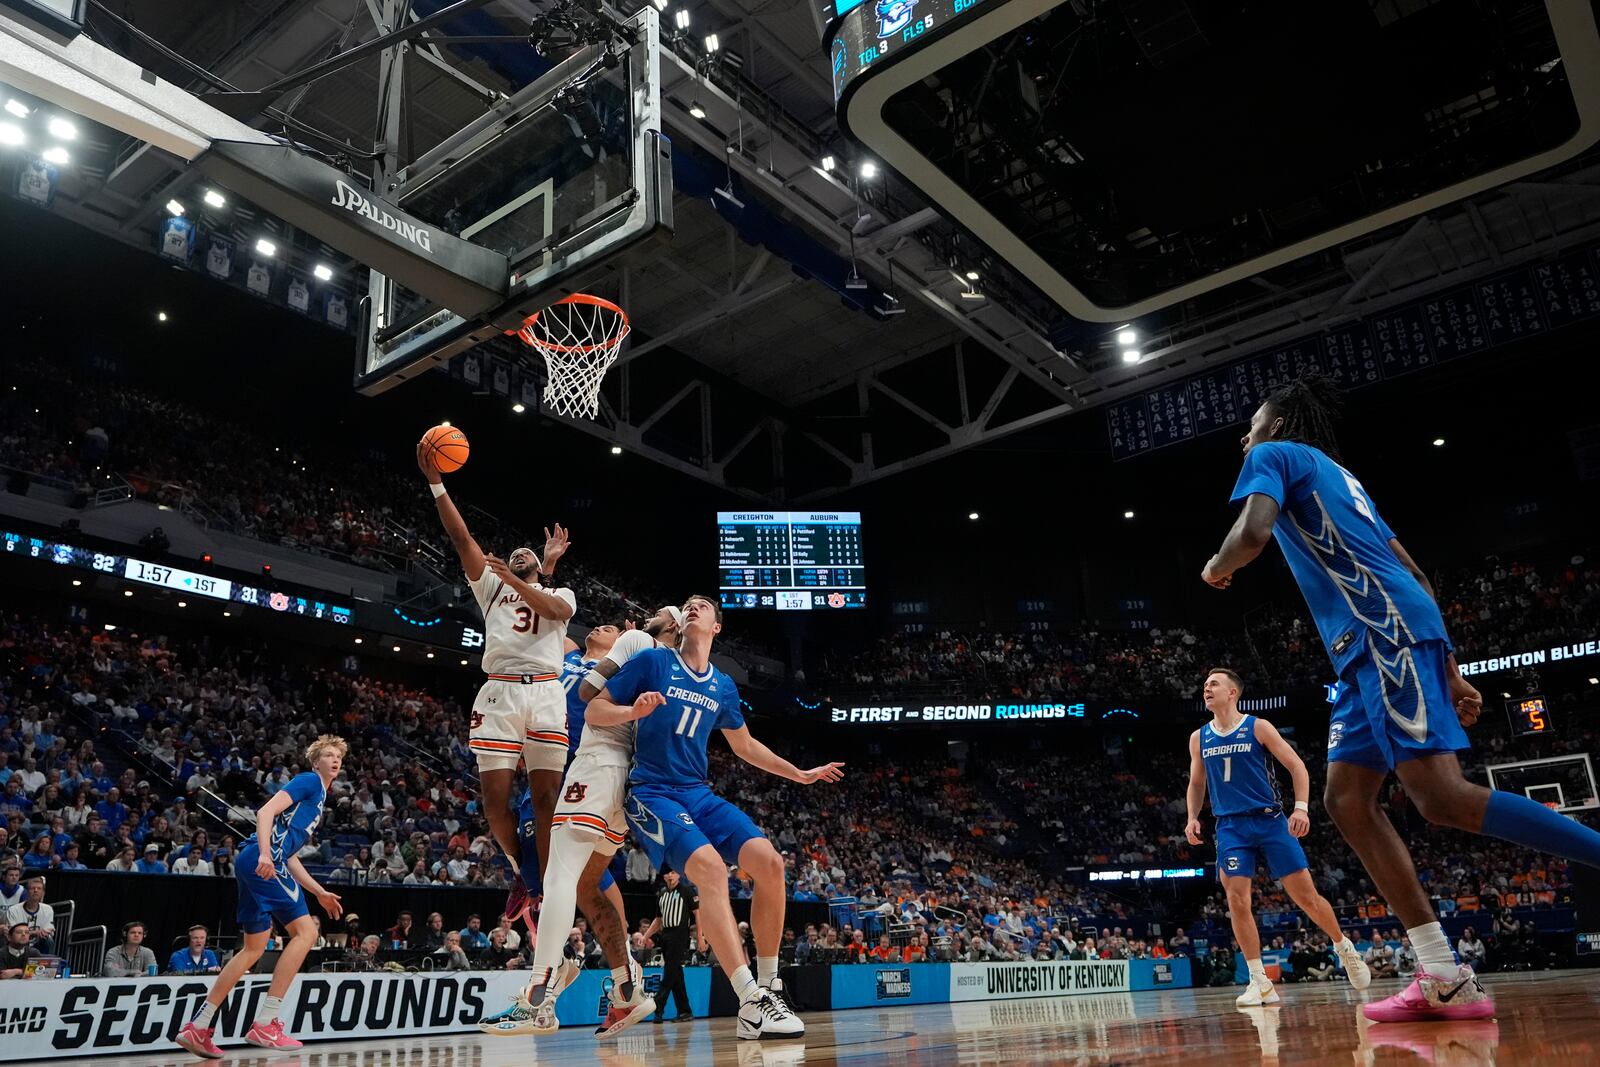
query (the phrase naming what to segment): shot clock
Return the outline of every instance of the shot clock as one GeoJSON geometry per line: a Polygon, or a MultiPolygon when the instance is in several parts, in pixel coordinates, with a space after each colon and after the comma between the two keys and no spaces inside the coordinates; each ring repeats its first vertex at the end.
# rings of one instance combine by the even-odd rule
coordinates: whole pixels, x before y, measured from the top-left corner
{"type": "Polygon", "coordinates": [[[1531,694],[1506,701],[1506,707],[1513,736],[1534,736],[1554,733],[1553,718],[1543,695],[1531,694]]]}

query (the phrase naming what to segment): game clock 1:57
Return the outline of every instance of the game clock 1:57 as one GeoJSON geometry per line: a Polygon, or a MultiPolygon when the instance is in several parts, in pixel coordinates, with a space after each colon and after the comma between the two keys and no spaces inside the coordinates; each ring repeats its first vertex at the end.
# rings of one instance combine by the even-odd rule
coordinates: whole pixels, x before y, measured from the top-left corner
{"type": "Polygon", "coordinates": [[[1530,695],[1506,701],[1506,706],[1513,736],[1528,736],[1548,734],[1554,731],[1553,717],[1543,695],[1530,695]]]}

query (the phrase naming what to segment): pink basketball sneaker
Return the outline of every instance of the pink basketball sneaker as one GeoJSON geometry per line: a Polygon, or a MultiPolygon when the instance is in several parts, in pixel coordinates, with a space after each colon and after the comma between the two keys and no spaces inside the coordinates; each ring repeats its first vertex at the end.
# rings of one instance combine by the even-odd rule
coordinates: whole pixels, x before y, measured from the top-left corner
{"type": "Polygon", "coordinates": [[[214,1032],[213,1028],[199,1028],[191,1021],[185,1025],[175,1039],[177,1044],[199,1057],[210,1059],[219,1059],[225,1054],[213,1041],[214,1032]]]}
{"type": "Polygon", "coordinates": [[[259,1047],[287,1050],[300,1049],[304,1044],[284,1034],[281,1020],[274,1019],[265,1025],[255,1022],[245,1036],[246,1041],[259,1047]]]}
{"type": "Polygon", "coordinates": [[[1401,993],[1363,1006],[1363,1012],[1370,1021],[1384,1023],[1469,1020],[1490,1018],[1495,1015],[1494,1003],[1469,966],[1462,966],[1456,978],[1446,981],[1419,969],[1413,982],[1401,993]]]}

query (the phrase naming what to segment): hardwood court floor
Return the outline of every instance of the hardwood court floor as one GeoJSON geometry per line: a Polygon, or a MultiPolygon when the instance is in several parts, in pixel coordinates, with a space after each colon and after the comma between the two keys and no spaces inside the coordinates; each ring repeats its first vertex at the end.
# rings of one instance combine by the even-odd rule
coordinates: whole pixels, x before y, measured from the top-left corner
{"type": "MultiPolygon", "coordinates": [[[[1446,1067],[1535,1064],[1551,1067],[1600,1064],[1600,970],[1488,977],[1499,1008],[1498,1019],[1456,1024],[1368,1024],[1359,1011],[1360,998],[1343,984],[1280,987],[1282,1006],[1244,1010],[1234,1007],[1235,989],[1101,995],[817,1013],[806,1016],[808,1032],[800,1041],[741,1042],[735,1038],[732,1018],[659,1025],[641,1024],[610,1043],[598,1043],[585,1028],[571,1028],[544,1039],[452,1035],[385,1042],[315,1043],[296,1053],[231,1050],[223,1062],[234,1067],[670,1067],[727,1064],[748,1067],[852,1065],[941,1065],[1003,1063],[1106,1065],[1182,1064],[1186,1067],[1309,1064],[1433,1064],[1446,1067]]],[[[98,1057],[73,1064],[136,1067],[199,1062],[176,1048],[171,1056],[98,1057]]],[[[1375,982],[1367,997],[1383,997],[1402,988],[1398,981],[1375,982]]]]}

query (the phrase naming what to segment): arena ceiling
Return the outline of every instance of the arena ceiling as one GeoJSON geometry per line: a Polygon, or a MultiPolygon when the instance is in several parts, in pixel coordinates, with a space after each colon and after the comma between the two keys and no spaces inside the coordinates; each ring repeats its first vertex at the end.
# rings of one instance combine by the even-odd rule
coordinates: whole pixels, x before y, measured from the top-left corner
{"type": "MultiPolygon", "coordinates": [[[[1346,319],[1600,238],[1600,152],[1275,269],[1139,324],[1138,357],[1127,360],[1114,327],[1072,320],[1046,307],[968,236],[885,173],[861,177],[862,155],[838,134],[830,77],[807,0],[690,0],[691,27],[665,60],[663,107],[676,152],[692,154],[762,214],[760,227],[716,197],[679,192],[676,235],[665,255],[618,278],[637,332],[609,386],[606,417],[576,427],[753,498],[798,499],[887,476],[1346,319]],[[872,288],[866,292],[845,285],[852,256],[872,288]],[[701,40],[714,31],[722,58],[708,65],[701,40]],[[885,293],[898,297],[898,314],[882,315],[885,293]]],[[[193,6],[153,0],[106,0],[91,4],[90,31],[95,40],[198,95],[219,87],[253,90],[378,37],[391,5],[417,19],[446,7],[443,0],[216,0],[196,19],[193,6]]],[[[422,42],[408,62],[407,151],[423,152],[522,83],[510,55],[525,44],[449,43],[448,35],[522,34],[547,3],[495,0],[422,42]]],[[[169,199],[198,196],[198,175],[157,149],[98,126],[80,144],[56,212],[131,244],[152,248],[169,199]]],[[[382,67],[373,55],[296,90],[250,121],[363,167],[374,146],[382,67]]],[[[300,234],[302,251],[335,264],[341,278],[364,278],[358,266],[300,234]]],[[[240,204],[234,226],[271,225],[240,204]]]]}

